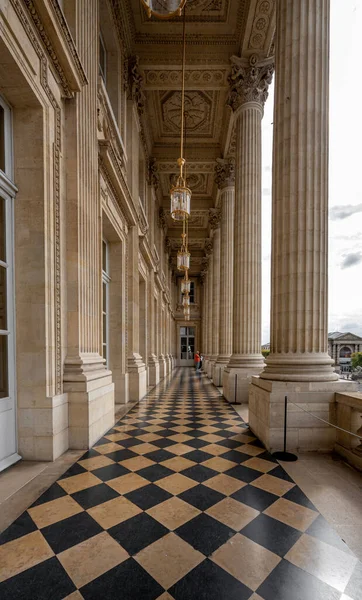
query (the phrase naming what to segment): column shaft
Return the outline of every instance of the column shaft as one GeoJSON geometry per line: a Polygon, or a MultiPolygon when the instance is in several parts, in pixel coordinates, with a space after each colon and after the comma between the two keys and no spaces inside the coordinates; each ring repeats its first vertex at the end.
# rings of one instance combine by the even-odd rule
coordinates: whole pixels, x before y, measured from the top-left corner
{"type": "Polygon", "coordinates": [[[332,381],[338,378],[332,367],[333,362],[328,353],[327,328],[328,176],[328,112],[329,0],[316,0],[309,2],[302,0],[280,0],[277,6],[276,84],[274,118],[273,178],[272,265],[271,339],[271,350],[262,378],[289,381],[332,381]]]}

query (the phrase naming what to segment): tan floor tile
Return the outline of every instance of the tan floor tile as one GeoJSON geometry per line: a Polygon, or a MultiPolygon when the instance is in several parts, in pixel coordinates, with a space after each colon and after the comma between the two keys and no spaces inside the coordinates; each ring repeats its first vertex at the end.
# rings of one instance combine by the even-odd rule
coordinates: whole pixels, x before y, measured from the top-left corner
{"type": "Polygon", "coordinates": [[[103,532],[57,555],[57,557],[76,586],[80,588],[122,562],[130,556],[107,532],[103,532]]]}
{"type": "Polygon", "coordinates": [[[68,494],[72,494],[76,492],[89,488],[102,483],[102,481],[98,478],[91,472],[88,472],[69,477],[58,481],[58,483],[68,494]]]}
{"type": "Polygon", "coordinates": [[[179,473],[175,473],[156,482],[155,482],[158,486],[172,494],[176,495],[181,493],[199,484],[190,478],[183,475],[179,473]]]}
{"type": "Polygon", "coordinates": [[[179,433],[174,435],[173,435],[168,438],[169,439],[176,442],[181,443],[186,442],[189,440],[193,439],[192,436],[185,434],[179,433]]]}
{"type": "Polygon", "coordinates": [[[244,444],[234,449],[237,451],[251,456],[257,456],[265,452],[265,449],[254,446],[251,444],[244,444]]]}
{"type": "Polygon", "coordinates": [[[225,544],[215,551],[211,558],[214,562],[228,572],[237,579],[254,591],[256,590],[281,560],[281,558],[253,541],[240,534],[237,534],[225,544]]]}
{"type": "Polygon", "coordinates": [[[159,584],[165,588],[169,588],[204,560],[204,555],[197,551],[190,545],[173,533],[169,533],[137,554],[134,558],[159,584]]]}
{"type": "Polygon", "coordinates": [[[39,530],[29,534],[0,546],[0,582],[16,575],[54,556],[54,553],[39,530]]]}
{"type": "Polygon", "coordinates": [[[293,487],[295,486],[295,484],[267,474],[260,477],[252,482],[251,485],[259,488],[279,496],[283,495],[293,487]]]}
{"type": "Polygon", "coordinates": [[[202,465],[221,473],[230,469],[233,467],[235,467],[237,463],[234,462],[229,460],[224,459],[221,457],[214,457],[203,462],[202,465]]]}
{"type": "MultiPolygon", "coordinates": [[[[245,427],[241,427],[241,426],[234,423],[231,427],[227,428],[227,430],[236,434],[241,434],[245,435],[246,433],[245,427]]],[[[254,435],[253,437],[255,439],[256,439],[254,435]]]]}
{"type": "Polygon", "coordinates": [[[203,481],[203,485],[220,492],[227,496],[232,494],[246,485],[248,485],[245,482],[237,480],[234,478],[224,474],[220,474],[204,482],[203,481]]]}
{"type": "Polygon", "coordinates": [[[262,471],[260,472],[266,473],[273,469],[277,466],[276,464],[270,461],[256,457],[252,457],[254,458],[249,459],[243,463],[243,466],[257,470],[262,471]]]}
{"type": "Polygon", "coordinates": [[[158,597],[157,600],[174,600],[174,598],[167,592],[165,592],[165,593],[158,597]]]}
{"type": "Polygon", "coordinates": [[[128,493],[146,485],[150,482],[136,473],[128,473],[130,474],[123,475],[117,478],[107,481],[107,485],[122,495],[128,493]]]}
{"type": "Polygon", "coordinates": [[[130,435],[122,432],[118,432],[120,433],[106,435],[105,438],[109,439],[110,441],[115,442],[123,440],[128,439],[131,437],[130,435]]]}
{"type": "Polygon", "coordinates": [[[248,435],[246,434],[240,433],[236,435],[228,439],[230,439],[235,441],[239,441],[241,443],[245,443],[245,444],[256,440],[255,436],[248,435]]]}
{"type": "Polygon", "coordinates": [[[199,514],[201,511],[187,503],[176,497],[173,497],[160,504],[147,510],[146,512],[170,530],[173,531],[199,514]]]}
{"type": "Polygon", "coordinates": [[[117,451],[121,450],[122,448],[120,445],[114,442],[109,442],[111,443],[101,445],[95,447],[95,450],[101,454],[106,454],[117,451]]]}
{"type": "Polygon", "coordinates": [[[70,496],[64,496],[58,499],[30,508],[28,511],[31,517],[39,529],[60,521],[83,511],[82,507],[70,496]]]}
{"type": "Polygon", "coordinates": [[[167,460],[162,462],[162,466],[164,466],[174,471],[179,472],[185,469],[193,466],[196,464],[195,462],[185,458],[181,456],[175,456],[175,457],[168,459],[167,460]]]}
{"type": "Polygon", "coordinates": [[[305,534],[301,537],[286,555],[285,558],[298,567],[313,575],[325,583],[337,589],[341,592],[345,590],[353,571],[358,561],[358,559],[309,535],[305,534]]]}
{"type": "Polygon", "coordinates": [[[318,516],[317,512],[283,498],[280,498],[263,512],[266,514],[301,531],[305,531],[318,516]]]}
{"type": "Polygon", "coordinates": [[[149,443],[144,443],[136,445],[132,446],[132,451],[136,453],[141,455],[149,453],[160,449],[156,446],[149,443]]]}
{"type": "Polygon", "coordinates": [[[239,531],[260,514],[260,512],[229,497],[222,500],[215,505],[209,508],[206,512],[213,517],[228,526],[237,531],[239,531]]]}
{"type": "Polygon", "coordinates": [[[154,433],[146,433],[148,434],[143,434],[139,436],[136,436],[136,439],[138,439],[144,442],[152,442],[162,438],[158,435],[154,433]]]}
{"type": "Polygon", "coordinates": [[[134,425],[129,425],[125,424],[123,425],[122,425],[114,427],[114,429],[122,433],[126,433],[130,432],[132,436],[132,431],[133,431],[138,428],[134,425]]]}
{"type": "Polygon", "coordinates": [[[218,442],[223,440],[226,439],[221,436],[214,434],[210,434],[212,433],[201,436],[200,436],[199,440],[200,439],[207,442],[212,443],[218,442]]]}
{"type": "Polygon", "coordinates": [[[124,521],[142,512],[137,506],[124,497],[119,497],[92,508],[87,511],[104,529],[108,529],[115,525],[124,521]]]}
{"type": "Polygon", "coordinates": [[[79,591],[77,590],[63,599],[64,600],[84,600],[83,597],[79,591]]]}
{"type": "Polygon", "coordinates": [[[225,424],[231,425],[229,426],[231,427],[235,426],[235,417],[234,419],[230,419],[226,420],[226,419],[222,422],[225,424]]]}
{"type": "Polygon", "coordinates": [[[83,467],[89,471],[95,470],[95,469],[110,465],[110,464],[114,464],[114,461],[108,457],[104,455],[99,455],[101,456],[98,456],[83,460],[79,461],[79,464],[83,467]]]}
{"type": "Polygon", "coordinates": [[[192,428],[184,425],[180,425],[178,426],[177,426],[170,428],[171,430],[176,432],[179,433],[187,433],[187,432],[192,430],[192,428]]]}
{"type": "Polygon", "coordinates": [[[209,445],[202,447],[202,451],[217,456],[224,454],[229,451],[230,451],[230,448],[228,448],[215,444],[209,444],[209,445]]]}
{"type": "Polygon", "coordinates": [[[218,428],[210,425],[208,425],[198,429],[198,430],[206,433],[215,434],[220,430],[218,428]]]}
{"type": "Polygon", "coordinates": [[[120,461],[119,465],[120,464],[129,470],[135,472],[143,468],[145,468],[149,466],[151,466],[156,463],[155,462],[143,456],[137,456],[132,458],[124,460],[125,461],[120,461]]]}
{"type": "Polygon", "coordinates": [[[182,455],[195,450],[196,449],[192,447],[185,444],[184,444],[179,443],[174,445],[167,448],[167,451],[176,455],[182,455]]]}
{"type": "Polygon", "coordinates": [[[164,428],[160,425],[149,425],[145,427],[142,427],[142,429],[151,433],[155,433],[158,431],[162,430],[164,428]]]}
{"type": "Polygon", "coordinates": [[[254,593],[250,598],[249,600],[264,600],[263,598],[256,593],[254,593]]]}

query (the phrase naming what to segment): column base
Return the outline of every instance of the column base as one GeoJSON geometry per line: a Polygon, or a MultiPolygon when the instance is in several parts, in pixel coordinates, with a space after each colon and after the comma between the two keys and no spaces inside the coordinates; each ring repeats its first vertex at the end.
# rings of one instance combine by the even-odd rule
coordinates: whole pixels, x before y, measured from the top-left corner
{"type": "Polygon", "coordinates": [[[128,360],[129,391],[129,397],[130,401],[138,402],[140,400],[146,395],[147,391],[147,373],[146,366],[143,361],[141,356],[135,352],[128,360]]]}
{"type": "Polygon", "coordinates": [[[336,438],[336,430],[296,407],[293,402],[321,418],[332,423],[336,423],[335,410],[336,412],[335,393],[354,392],[357,388],[356,382],[338,380],[333,382],[288,382],[268,380],[253,376],[250,388],[249,399],[249,424],[251,429],[271,452],[283,450],[284,418],[284,398],[288,396],[287,445],[287,451],[332,451],[336,438]]]}
{"type": "Polygon", "coordinates": [[[283,354],[270,354],[265,361],[266,365],[261,377],[262,379],[280,381],[303,382],[331,382],[336,381],[340,378],[334,370],[334,362],[328,354],[324,353],[303,353],[283,354]]]}
{"type": "Polygon", "coordinates": [[[155,386],[159,383],[160,379],[160,367],[159,362],[156,356],[152,354],[149,358],[148,363],[148,377],[149,385],[151,386],[155,386]]]}
{"type": "Polygon", "coordinates": [[[207,368],[207,375],[211,380],[212,378],[213,368],[216,361],[217,356],[211,356],[208,361],[207,368]]]}
{"type": "Polygon", "coordinates": [[[222,387],[223,385],[223,377],[224,371],[227,366],[229,362],[230,356],[219,356],[213,366],[213,370],[212,375],[213,382],[216,387],[222,387]]]}
{"type": "Polygon", "coordinates": [[[251,367],[244,367],[230,366],[230,362],[224,370],[223,377],[223,396],[231,403],[247,404],[249,399],[249,387],[253,376],[259,375],[263,368],[263,365],[251,367]]]}
{"type": "Polygon", "coordinates": [[[76,357],[66,358],[64,372],[64,392],[68,394],[69,424],[69,449],[88,449],[107,431],[114,425],[115,403],[114,385],[111,372],[104,367],[104,360],[99,354],[87,354],[76,357]]]}
{"type": "Polygon", "coordinates": [[[162,353],[159,357],[159,366],[160,380],[164,378],[165,377],[167,373],[166,368],[166,360],[164,355],[162,353]]]}
{"type": "Polygon", "coordinates": [[[165,355],[166,371],[166,375],[170,374],[171,370],[171,358],[169,354],[167,354],[165,355]]]}
{"type": "Polygon", "coordinates": [[[115,382],[115,400],[116,404],[127,404],[129,401],[129,377],[128,373],[123,373],[115,382]]]}

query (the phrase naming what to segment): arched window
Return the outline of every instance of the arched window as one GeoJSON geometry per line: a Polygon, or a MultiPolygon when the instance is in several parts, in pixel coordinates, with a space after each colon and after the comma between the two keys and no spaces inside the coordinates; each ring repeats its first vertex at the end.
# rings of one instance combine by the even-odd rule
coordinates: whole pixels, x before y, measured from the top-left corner
{"type": "Polygon", "coordinates": [[[352,352],[350,347],[346,346],[345,346],[340,349],[340,358],[351,358],[351,354],[352,352]]]}

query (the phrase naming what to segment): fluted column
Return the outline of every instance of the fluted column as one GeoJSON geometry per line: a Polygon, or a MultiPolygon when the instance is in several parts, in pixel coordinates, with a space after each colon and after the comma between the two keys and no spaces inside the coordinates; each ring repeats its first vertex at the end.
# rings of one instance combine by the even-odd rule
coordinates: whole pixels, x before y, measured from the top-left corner
{"type": "Polygon", "coordinates": [[[208,312],[207,327],[208,349],[206,369],[207,374],[210,378],[211,375],[212,359],[212,353],[213,347],[212,343],[213,311],[213,290],[214,268],[213,266],[214,262],[214,253],[212,252],[209,259],[208,277],[207,296],[207,305],[206,309],[208,312]]]}
{"type": "Polygon", "coordinates": [[[329,28],[329,0],[279,0],[277,7],[276,86],[275,91],[272,206],[273,212],[272,235],[272,253],[271,352],[266,361],[267,365],[261,378],[286,381],[332,381],[338,378],[332,367],[333,361],[328,354],[327,323],[328,213],[328,142],[329,28]]]}
{"type": "Polygon", "coordinates": [[[215,180],[220,190],[221,223],[220,234],[221,238],[220,261],[220,295],[219,342],[218,355],[214,366],[213,375],[213,381],[216,386],[221,386],[223,379],[223,372],[229,361],[232,353],[233,305],[233,258],[234,222],[235,172],[234,161],[230,159],[226,160],[218,159],[215,171],[215,180]]]}
{"type": "Polygon", "coordinates": [[[228,103],[236,113],[235,130],[236,138],[235,196],[234,245],[233,327],[233,352],[223,378],[224,395],[229,401],[248,402],[248,388],[252,375],[259,374],[263,367],[264,362],[261,352],[261,125],[264,103],[268,94],[267,90],[272,77],[273,68],[269,61],[257,64],[254,56],[249,61],[232,57],[232,73],[230,78],[231,88],[228,103]]]}
{"type": "Polygon", "coordinates": [[[215,363],[219,352],[219,331],[220,309],[220,252],[221,248],[220,235],[220,224],[221,214],[219,208],[213,208],[209,210],[209,221],[211,229],[213,232],[213,278],[212,301],[212,317],[211,328],[212,332],[211,343],[211,356],[208,374],[211,379],[213,379],[215,363]]]}

